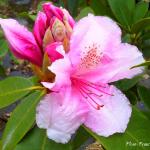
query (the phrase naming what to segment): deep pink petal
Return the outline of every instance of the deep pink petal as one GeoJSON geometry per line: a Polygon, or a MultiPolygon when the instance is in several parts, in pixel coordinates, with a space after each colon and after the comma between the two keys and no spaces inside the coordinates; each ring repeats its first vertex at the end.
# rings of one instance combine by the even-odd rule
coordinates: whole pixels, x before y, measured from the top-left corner
{"type": "Polygon", "coordinates": [[[36,121],[38,126],[41,128],[47,129],[47,136],[51,139],[59,143],[66,143],[70,140],[71,136],[83,122],[84,122],[88,111],[87,106],[80,102],[78,98],[74,93],[67,89],[66,89],[59,93],[52,93],[45,96],[45,97],[40,103],[37,108],[36,121]]]}
{"type": "Polygon", "coordinates": [[[29,31],[23,26],[19,24],[16,20],[10,19],[0,19],[0,23],[3,30],[5,34],[7,40],[13,53],[18,57],[22,59],[25,59],[39,66],[41,66],[42,62],[42,55],[40,50],[38,46],[32,33],[29,31]]]}
{"type": "Polygon", "coordinates": [[[62,44],[59,42],[55,42],[51,44],[49,44],[45,49],[45,53],[46,51],[51,61],[53,62],[58,59],[63,58],[63,56],[59,50],[63,49],[62,48],[62,44]]]}
{"type": "Polygon", "coordinates": [[[86,120],[85,123],[86,126],[96,133],[101,136],[105,136],[106,137],[111,135],[117,132],[119,133],[123,133],[127,127],[131,114],[131,107],[129,102],[125,95],[120,92],[119,90],[112,86],[109,92],[111,92],[115,95],[113,96],[106,95],[99,100],[105,105],[99,110],[97,110],[92,107],[90,107],[90,111],[86,120]]]}
{"type": "Polygon", "coordinates": [[[62,18],[63,12],[62,13],[61,9],[57,8],[56,6],[52,5],[52,3],[48,2],[46,3],[44,3],[43,6],[43,10],[47,16],[47,17],[50,22],[50,19],[54,16],[55,16],[62,21],[64,19],[62,18]]]}
{"type": "Polygon", "coordinates": [[[43,45],[43,40],[47,26],[47,19],[46,15],[42,12],[38,12],[37,18],[36,18],[34,26],[33,33],[35,37],[35,38],[37,41],[40,47],[44,46],[43,45]]]}
{"type": "Polygon", "coordinates": [[[75,21],[72,17],[67,10],[62,8],[62,10],[64,14],[64,15],[69,23],[69,25],[73,28],[75,24],[75,21]]]}

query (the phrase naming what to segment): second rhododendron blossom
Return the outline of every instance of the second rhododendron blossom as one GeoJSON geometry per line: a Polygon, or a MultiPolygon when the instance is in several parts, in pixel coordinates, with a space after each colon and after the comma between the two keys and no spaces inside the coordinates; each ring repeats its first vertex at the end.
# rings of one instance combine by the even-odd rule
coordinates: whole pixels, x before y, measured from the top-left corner
{"type": "Polygon", "coordinates": [[[121,31],[117,24],[109,18],[98,16],[88,15],[87,17],[83,18],[77,23],[75,25],[71,37],[69,52],[65,54],[63,48],[62,48],[60,52],[63,56],[63,58],[54,61],[50,67],[49,65],[49,70],[55,74],[55,79],[54,83],[46,82],[41,83],[52,92],[46,95],[37,107],[36,122],[39,127],[47,130],[47,136],[51,139],[59,143],[66,143],[71,139],[71,135],[83,124],[94,132],[101,136],[107,137],[115,133],[123,133],[126,129],[132,112],[130,104],[126,96],[121,91],[111,84],[113,82],[125,78],[131,78],[143,72],[143,67],[129,69],[133,66],[144,62],[142,54],[135,46],[121,42],[121,31]]]}

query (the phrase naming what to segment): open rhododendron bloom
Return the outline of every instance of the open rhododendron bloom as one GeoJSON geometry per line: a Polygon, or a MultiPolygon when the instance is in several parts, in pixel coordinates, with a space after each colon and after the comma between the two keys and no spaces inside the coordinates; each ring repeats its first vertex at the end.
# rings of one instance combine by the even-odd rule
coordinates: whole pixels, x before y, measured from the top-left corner
{"type": "Polygon", "coordinates": [[[62,144],[68,142],[79,126],[83,124],[97,134],[103,136],[107,137],[115,133],[123,133],[127,127],[131,114],[131,106],[126,96],[114,86],[110,83],[125,78],[131,78],[134,76],[143,72],[143,67],[129,69],[133,66],[144,62],[142,54],[135,46],[125,43],[121,43],[121,30],[114,21],[106,17],[89,15],[82,19],[74,26],[70,42],[69,52],[65,54],[63,46],[59,50],[59,52],[63,57],[54,61],[48,68],[52,72],[55,74],[55,78],[54,82],[42,82],[42,84],[52,92],[48,93],[39,104],[37,108],[36,121],[38,126],[47,130],[47,136],[51,139],[62,144]]]}
{"type": "Polygon", "coordinates": [[[27,30],[24,26],[19,24],[16,20],[12,19],[1,19],[0,17],[0,24],[5,34],[6,38],[7,39],[12,52],[13,52],[16,57],[27,60],[36,65],[40,67],[41,67],[43,63],[43,59],[45,52],[47,53],[49,57],[51,62],[58,58],[60,58],[63,56],[58,53],[56,49],[60,47],[60,42],[64,47],[66,52],[68,49],[70,36],[71,36],[73,25],[74,27],[74,22],[73,18],[69,15],[68,11],[62,8],[55,7],[55,6],[50,3],[44,3],[43,6],[43,12],[39,12],[35,21],[34,27],[33,29],[33,33],[27,30]]]}

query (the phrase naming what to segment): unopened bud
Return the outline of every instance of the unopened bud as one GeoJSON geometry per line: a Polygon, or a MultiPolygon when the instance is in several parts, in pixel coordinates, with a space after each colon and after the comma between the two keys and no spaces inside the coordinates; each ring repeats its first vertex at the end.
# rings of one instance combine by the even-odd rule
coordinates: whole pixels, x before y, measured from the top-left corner
{"type": "Polygon", "coordinates": [[[54,38],[56,40],[54,41],[59,41],[59,42],[63,41],[64,37],[65,39],[66,34],[66,30],[64,25],[59,19],[55,18],[54,22],[53,22],[51,30],[54,38]]]}

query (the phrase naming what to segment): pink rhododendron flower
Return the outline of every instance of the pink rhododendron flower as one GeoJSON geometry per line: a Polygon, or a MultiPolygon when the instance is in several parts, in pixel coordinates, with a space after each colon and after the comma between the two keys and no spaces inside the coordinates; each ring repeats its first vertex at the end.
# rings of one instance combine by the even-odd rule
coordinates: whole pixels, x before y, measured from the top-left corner
{"type": "Polygon", "coordinates": [[[75,25],[71,38],[70,45],[70,50],[67,54],[63,53],[63,47],[60,52],[64,57],[61,59],[55,60],[49,68],[56,76],[54,83],[46,82],[41,83],[53,92],[47,94],[37,107],[36,121],[38,126],[47,130],[47,136],[57,142],[64,143],[68,142],[73,134],[81,124],[83,124],[99,135],[107,137],[117,132],[119,133],[123,133],[127,127],[131,113],[131,107],[128,100],[124,94],[110,83],[125,78],[131,78],[136,75],[142,73],[144,67],[129,69],[133,66],[144,62],[142,54],[135,46],[125,43],[121,43],[121,31],[117,24],[107,17],[103,17],[90,15],[82,19],[75,25]]]}
{"type": "Polygon", "coordinates": [[[43,58],[45,51],[47,52],[51,60],[52,61],[53,61],[58,58],[60,58],[60,54],[56,50],[60,48],[60,41],[64,46],[67,52],[67,49],[69,44],[69,40],[71,35],[73,26],[74,26],[74,22],[73,18],[69,15],[68,11],[62,8],[59,8],[54,6],[50,3],[44,3],[43,6],[43,12],[39,12],[36,19],[33,31],[33,33],[27,30],[24,26],[19,24],[16,20],[12,19],[0,19],[0,24],[2,28],[9,43],[11,49],[15,56],[19,58],[27,60],[36,65],[41,66],[42,64],[43,58]],[[55,48],[54,50],[54,46],[55,44],[55,48]]]}

